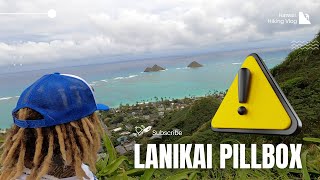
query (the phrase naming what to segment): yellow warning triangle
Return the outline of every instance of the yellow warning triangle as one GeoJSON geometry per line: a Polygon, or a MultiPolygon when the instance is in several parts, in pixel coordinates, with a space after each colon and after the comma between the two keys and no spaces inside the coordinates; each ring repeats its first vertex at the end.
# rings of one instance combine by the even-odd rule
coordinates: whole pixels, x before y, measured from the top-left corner
{"type": "Polygon", "coordinates": [[[211,122],[213,131],[226,132],[251,133],[289,135],[297,132],[302,127],[302,123],[271,74],[262,60],[257,54],[251,54],[246,58],[239,71],[211,122]]]}

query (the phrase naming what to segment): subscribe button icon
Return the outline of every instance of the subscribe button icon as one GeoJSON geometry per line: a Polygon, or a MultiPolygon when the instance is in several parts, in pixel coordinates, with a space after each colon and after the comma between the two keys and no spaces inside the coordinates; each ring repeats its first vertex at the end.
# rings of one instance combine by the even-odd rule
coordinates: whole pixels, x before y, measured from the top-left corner
{"type": "Polygon", "coordinates": [[[261,58],[256,54],[251,54],[246,58],[241,67],[216,113],[213,118],[211,124],[213,130],[220,132],[229,132],[244,133],[263,134],[289,135],[298,133],[302,126],[302,123],[287,99],[274,79],[261,58]]]}

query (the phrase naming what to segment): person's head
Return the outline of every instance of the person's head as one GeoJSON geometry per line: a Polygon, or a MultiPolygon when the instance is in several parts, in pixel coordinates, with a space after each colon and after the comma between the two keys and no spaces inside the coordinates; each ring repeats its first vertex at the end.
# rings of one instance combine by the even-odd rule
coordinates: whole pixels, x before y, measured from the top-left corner
{"type": "MultiPolygon", "coordinates": [[[[85,173],[81,167],[83,163],[87,164],[94,173],[95,169],[95,163],[97,159],[97,152],[100,147],[100,134],[102,130],[100,122],[95,110],[108,110],[108,107],[101,104],[97,105],[93,96],[93,91],[89,85],[81,78],[74,76],[55,73],[55,74],[46,75],[25,90],[20,97],[16,107],[13,111],[12,115],[15,123],[8,133],[6,140],[3,145],[3,153],[0,160],[2,166],[0,179],[15,179],[23,174],[25,167],[31,170],[29,179],[38,179],[50,172],[57,177],[62,176],[58,172],[65,167],[71,169],[70,176],[75,175],[79,178],[86,177],[85,173]]],[[[65,173],[63,176],[68,177],[65,173]]]]}

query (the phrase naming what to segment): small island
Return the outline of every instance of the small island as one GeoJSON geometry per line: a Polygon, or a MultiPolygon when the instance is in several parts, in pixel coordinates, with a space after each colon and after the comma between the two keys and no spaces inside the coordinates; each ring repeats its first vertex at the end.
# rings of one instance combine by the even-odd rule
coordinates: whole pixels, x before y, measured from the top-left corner
{"type": "Polygon", "coordinates": [[[186,67],[193,68],[203,67],[204,66],[199,63],[195,61],[192,62],[186,67]]]}
{"type": "Polygon", "coordinates": [[[148,67],[143,71],[146,72],[156,72],[161,71],[166,69],[162,67],[157,65],[156,63],[153,67],[148,67]]]}

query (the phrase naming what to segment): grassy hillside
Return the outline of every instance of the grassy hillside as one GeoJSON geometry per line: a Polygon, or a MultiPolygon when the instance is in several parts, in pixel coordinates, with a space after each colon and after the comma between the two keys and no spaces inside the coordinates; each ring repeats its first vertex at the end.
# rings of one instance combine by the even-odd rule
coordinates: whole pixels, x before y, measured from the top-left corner
{"type": "Polygon", "coordinates": [[[271,71],[273,75],[279,84],[286,95],[288,99],[303,123],[303,127],[301,135],[306,136],[313,136],[320,137],[320,132],[319,128],[320,122],[320,50],[319,46],[320,38],[320,32],[314,40],[304,47],[291,52],[283,63],[277,66],[271,71]],[[318,48],[314,48],[316,43],[318,48]]]}
{"type": "MultiPolygon", "coordinates": [[[[196,131],[203,125],[208,123],[208,120],[212,118],[212,116],[217,110],[220,104],[220,100],[213,96],[210,96],[201,98],[193,103],[192,106],[182,110],[174,112],[165,116],[154,128],[154,129],[158,130],[162,130],[169,131],[175,128],[180,129],[183,133],[183,137],[191,136],[196,131]]],[[[171,143],[179,139],[181,136],[163,136],[161,142],[166,143],[171,143]]],[[[207,128],[211,133],[211,128],[207,128]]]]}

